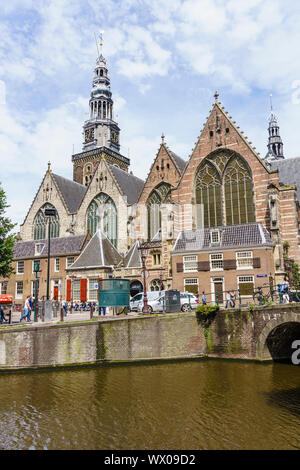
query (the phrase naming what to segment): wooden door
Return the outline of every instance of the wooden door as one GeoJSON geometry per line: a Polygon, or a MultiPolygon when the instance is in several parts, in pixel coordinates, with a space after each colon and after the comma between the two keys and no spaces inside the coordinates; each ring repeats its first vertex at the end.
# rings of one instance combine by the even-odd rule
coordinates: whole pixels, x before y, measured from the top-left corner
{"type": "Polygon", "coordinates": [[[54,286],[54,293],[53,298],[54,300],[58,300],[58,286],[54,286]]]}

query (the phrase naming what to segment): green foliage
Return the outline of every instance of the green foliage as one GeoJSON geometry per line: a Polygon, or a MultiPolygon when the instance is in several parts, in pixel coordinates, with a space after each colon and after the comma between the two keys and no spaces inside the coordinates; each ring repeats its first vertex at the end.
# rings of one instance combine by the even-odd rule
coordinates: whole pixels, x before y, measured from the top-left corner
{"type": "Polygon", "coordinates": [[[220,310],[220,306],[218,305],[213,306],[207,305],[201,305],[196,308],[196,314],[203,316],[207,316],[212,315],[216,313],[220,310]]]}
{"type": "Polygon", "coordinates": [[[12,264],[13,258],[13,248],[16,241],[16,235],[11,233],[16,224],[13,224],[9,218],[5,216],[5,212],[9,205],[7,204],[6,195],[0,184],[0,277],[9,277],[13,272],[12,264]]]}

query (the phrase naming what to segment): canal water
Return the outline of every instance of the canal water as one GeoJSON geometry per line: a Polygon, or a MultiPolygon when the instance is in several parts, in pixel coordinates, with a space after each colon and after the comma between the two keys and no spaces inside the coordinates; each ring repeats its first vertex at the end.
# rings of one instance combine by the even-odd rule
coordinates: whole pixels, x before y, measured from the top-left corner
{"type": "Polygon", "coordinates": [[[0,449],[6,449],[213,449],[300,449],[300,367],[281,364],[261,364],[215,360],[199,361],[116,367],[99,367],[84,369],[11,374],[0,375],[1,398],[0,403],[0,449]]]}

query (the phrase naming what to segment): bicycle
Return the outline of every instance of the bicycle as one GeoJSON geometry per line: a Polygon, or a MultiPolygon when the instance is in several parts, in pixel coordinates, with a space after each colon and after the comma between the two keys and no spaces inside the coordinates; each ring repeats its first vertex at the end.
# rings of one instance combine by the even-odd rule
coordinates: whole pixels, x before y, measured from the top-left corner
{"type": "Polygon", "coordinates": [[[264,285],[263,287],[259,287],[258,286],[257,291],[254,291],[253,296],[253,300],[255,305],[263,305],[269,303],[279,303],[280,301],[280,297],[279,293],[270,286],[270,290],[265,294],[263,293],[263,289],[269,287],[268,285],[264,285]]]}

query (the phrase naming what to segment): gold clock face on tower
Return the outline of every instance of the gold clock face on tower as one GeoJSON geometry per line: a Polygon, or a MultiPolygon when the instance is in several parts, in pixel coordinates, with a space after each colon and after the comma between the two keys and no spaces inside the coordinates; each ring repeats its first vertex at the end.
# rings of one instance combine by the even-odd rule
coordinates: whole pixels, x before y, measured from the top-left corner
{"type": "Polygon", "coordinates": [[[90,142],[94,140],[94,128],[90,128],[85,131],[85,143],[90,142]]]}
{"type": "Polygon", "coordinates": [[[118,143],[119,139],[118,133],[115,131],[111,131],[111,142],[116,143],[118,143]]]}

